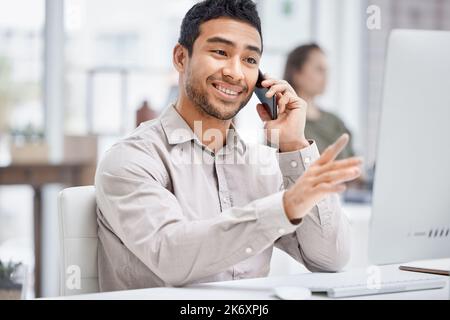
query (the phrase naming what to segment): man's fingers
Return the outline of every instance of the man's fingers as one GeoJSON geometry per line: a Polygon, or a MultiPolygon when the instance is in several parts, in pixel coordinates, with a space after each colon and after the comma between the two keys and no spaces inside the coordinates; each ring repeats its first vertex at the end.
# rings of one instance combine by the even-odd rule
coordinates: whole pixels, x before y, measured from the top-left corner
{"type": "Polygon", "coordinates": [[[341,183],[350,181],[360,176],[361,172],[360,167],[352,167],[343,169],[328,171],[322,174],[311,179],[312,186],[316,186],[322,183],[340,184],[341,183]]]}
{"type": "Polygon", "coordinates": [[[287,91],[288,89],[288,85],[283,83],[279,83],[281,84],[276,84],[271,86],[269,90],[266,92],[265,96],[268,98],[270,98],[277,93],[283,93],[287,91]]]}
{"type": "Polygon", "coordinates": [[[273,78],[268,74],[266,74],[268,73],[264,74],[264,80],[261,82],[262,86],[267,88],[271,86],[280,81],[280,80],[273,78]]]}
{"type": "Polygon", "coordinates": [[[286,95],[281,94],[277,95],[277,105],[279,109],[278,108],[278,113],[282,113],[285,112],[286,106],[289,103],[290,99],[289,95],[285,94],[286,95]]]}
{"type": "Polygon", "coordinates": [[[321,166],[319,166],[315,167],[314,172],[313,174],[317,176],[323,174],[324,172],[333,170],[342,169],[349,167],[356,166],[361,166],[363,162],[363,158],[361,157],[350,157],[352,158],[348,158],[341,160],[337,160],[329,162],[321,166]]]}
{"type": "Polygon", "coordinates": [[[334,160],[338,155],[345,147],[347,144],[349,140],[349,136],[346,132],[345,134],[341,135],[332,145],[328,146],[317,161],[318,164],[324,164],[334,160]]]}
{"type": "Polygon", "coordinates": [[[272,120],[270,115],[266,109],[263,104],[257,104],[257,111],[262,121],[268,121],[272,120]]]}

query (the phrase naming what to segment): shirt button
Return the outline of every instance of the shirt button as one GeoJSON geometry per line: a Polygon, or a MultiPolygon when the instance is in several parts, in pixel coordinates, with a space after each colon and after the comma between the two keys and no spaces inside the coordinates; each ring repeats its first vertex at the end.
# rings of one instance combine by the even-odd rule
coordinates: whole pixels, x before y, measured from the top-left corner
{"type": "Polygon", "coordinates": [[[281,234],[284,234],[285,233],[285,229],[281,228],[277,231],[281,234]]]}
{"type": "Polygon", "coordinates": [[[309,157],[305,157],[304,162],[305,164],[309,164],[311,160],[311,158],[309,157]]]}
{"type": "Polygon", "coordinates": [[[297,161],[294,160],[290,162],[291,167],[296,168],[298,165],[297,161]]]}
{"type": "Polygon", "coordinates": [[[245,251],[247,254],[251,254],[253,250],[251,249],[253,248],[247,247],[245,250],[245,251]]]}

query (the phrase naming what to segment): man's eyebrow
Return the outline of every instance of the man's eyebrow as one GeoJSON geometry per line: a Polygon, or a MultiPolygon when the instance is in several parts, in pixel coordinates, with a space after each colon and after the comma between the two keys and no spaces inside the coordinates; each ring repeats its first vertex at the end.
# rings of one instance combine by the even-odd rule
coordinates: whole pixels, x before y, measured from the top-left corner
{"type": "MultiPolygon", "coordinates": [[[[230,40],[220,37],[211,37],[213,38],[208,38],[207,41],[209,43],[221,43],[234,47],[236,47],[236,44],[230,40]]],[[[251,45],[247,45],[245,49],[250,50],[255,52],[259,55],[261,55],[261,49],[256,46],[251,45]]]]}

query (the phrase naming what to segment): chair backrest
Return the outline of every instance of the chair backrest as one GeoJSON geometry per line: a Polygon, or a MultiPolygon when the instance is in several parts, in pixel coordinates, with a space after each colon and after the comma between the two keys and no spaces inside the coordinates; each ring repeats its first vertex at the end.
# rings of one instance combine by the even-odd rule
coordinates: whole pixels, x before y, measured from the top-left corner
{"type": "Polygon", "coordinates": [[[58,198],[58,212],[59,228],[60,250],[60,296],[99,292],[98,278],[97,257],[98,236],[97,231],[98,227],[97,223],[95,190],[94,186],[85,186],[79,187],[68,188],[61,191],[58,198]]]}

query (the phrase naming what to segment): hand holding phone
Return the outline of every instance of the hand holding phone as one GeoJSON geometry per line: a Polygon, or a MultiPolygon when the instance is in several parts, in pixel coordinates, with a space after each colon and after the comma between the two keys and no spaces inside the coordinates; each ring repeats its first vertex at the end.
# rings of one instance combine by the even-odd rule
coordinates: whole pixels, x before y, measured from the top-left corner
{"type": "Polygon", "coordinates": [[[305,137],[305,131],[307,103],[301,98],[287,81],[268,77],[267,80],[259,70],[259,77],[256,83],[254,91],[261,102],[256,108],[260,118],[264,121],[264,128],[266,132],[266,139],[272,146],[278,148],[280,152],[289,152],[299,150],[309,146],[309,142],[305,137]],[[275,130],[277,137],[277,141],[272,141],[272,134],[275,130]],[[262,86],[263,81],[268,88],[262,86]],[[267,93],[271,98],[265,97],[267,93]]]}
{"type": "Polygon", "coordinates": [[[259,71],[258,79],[257,81],[254,92],[260,101],[264,106],[269,113],[271,117],[272,121],[273,120],[277,119],[277,106],[275,94],[272,98],[267,98],[265,95],[269,89],[262,86],[261,82],[264,80],[264,76],[260,69],[259,71]]]}

